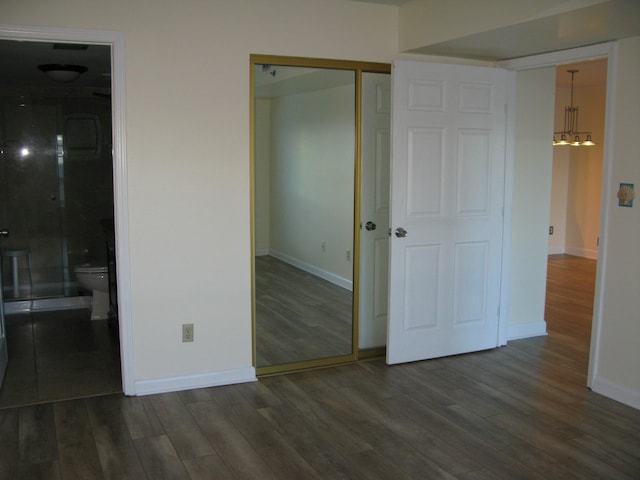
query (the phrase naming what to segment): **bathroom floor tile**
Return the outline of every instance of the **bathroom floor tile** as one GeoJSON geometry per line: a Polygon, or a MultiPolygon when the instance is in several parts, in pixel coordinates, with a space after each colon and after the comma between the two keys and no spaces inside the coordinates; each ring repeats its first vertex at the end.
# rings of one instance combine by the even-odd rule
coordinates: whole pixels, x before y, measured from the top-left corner
{"type": "Polygon", "coordinates": [[[77,398],[122,392],[118,333],[109,328],[106,320],[91,321],[89,309],[74,310],[7,315],[6,319],[9,362],[6,375],[0,393],[0,408],[41,403],[56,400],[77,398]]]}

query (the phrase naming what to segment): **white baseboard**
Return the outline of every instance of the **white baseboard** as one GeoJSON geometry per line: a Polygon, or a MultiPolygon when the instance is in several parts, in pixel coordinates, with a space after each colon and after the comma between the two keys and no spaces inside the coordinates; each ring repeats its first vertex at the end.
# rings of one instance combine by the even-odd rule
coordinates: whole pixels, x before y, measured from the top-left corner
{"type": "Polygon", "coordinates": [[[566,247],[564,253],[575,256],[591,259],[596,259],[597,261],[598,255],[597,250],[592,250],[576,247],[566,247]]]}
{"type": "Polygon", "coordinates": [[[258,381],[257,380],[254,367],[247,367],[238,369],[179,377],[173,377],[136,381],[135,384],[135,395],[141,396],[146,395],[219,386],[258,381]]]}
{"type": "Polygon", "coordinates": [[[548,251],[548,255],[552,255],[563,254],[565,253],[565,251],[564,247],[549,247],[548,251]]]}
{"type": "Polygon", "coordinates": [[[339,276],[331,272],[322,269],[313,265],[279,252],[271,250],[270,255],[282,261],[334,284],[350,291],[353,291],[353,285],[351,280],[339,276]]]}
{"type": "Polygon", "coordinates": [[[508,324],[507,339],[509,341],[547,335],[546,327],[546,323],[543,319],[543,321],[525,323],[523,324],[508,324]]]}
{"type": "Polygon", "coordinates": [[[268,248],[256,248],[255,252],[255,256],[268,256],[270,253],[270,249],[268,248]]]}
{"type": "Polygon", "coordinates": [[[640,391],[623,386],[618,385],[606,379],[596,376],[593,381],[591,387],[592,391],[617,401],[634,408],[640,410],[640,391]]]}

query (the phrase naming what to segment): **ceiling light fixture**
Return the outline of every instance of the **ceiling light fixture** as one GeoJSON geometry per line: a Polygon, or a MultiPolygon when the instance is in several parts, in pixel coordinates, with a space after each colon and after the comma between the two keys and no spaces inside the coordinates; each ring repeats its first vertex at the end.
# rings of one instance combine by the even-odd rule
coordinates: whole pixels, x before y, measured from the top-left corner
{"type": "Polygon", "coordinates": [[[562,131],[554,132],[553,143],[554,146],[564,145],[579,146],[591,146],[596,145],[592,140],[591,131],[579,131],[578,124],[578,116],[579,108],[573,104],[574,75],[579,71],[574,69],[575,70],[567,70],[571,75],[571,101],[570,106],[565,107],[564,118],[564,127],[562,131]],[[586,135],[586,141],[580,141],[580,135],[586,135]],[[560,140],[556,141],[556,135],[560,135],[560,140]]]}
{"type": "Polygon", "coordinates": [[[73,81],[88,70],[87,67],[79,65],[61,64],[44,64],[37,67],[37,68],[55,81],[65,83],[73,81]]]}

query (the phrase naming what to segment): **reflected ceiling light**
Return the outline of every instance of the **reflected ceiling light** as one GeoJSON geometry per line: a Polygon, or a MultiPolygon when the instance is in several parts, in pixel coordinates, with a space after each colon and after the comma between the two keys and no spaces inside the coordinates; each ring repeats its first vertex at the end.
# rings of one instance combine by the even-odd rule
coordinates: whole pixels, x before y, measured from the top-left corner
{"type": "Polygon", "coordinates": [[[277,76],[276,75],[276,69],[272,65],[266,64],[264,65],[262,65],[262,72],[263,72],[267,73],[273,77],[277,76]]]}
{"type": "Polygon", "coordinates": [[[38,69],[57,82],[66,83],[76,80],[79,76],[87,71],[87,67],[79,65],[63,64],[44,64],[38,66],[38,69]]]}
{"type": "Polygon", "coordinates": [[[578,117],[579,107],[573,105],[574,76],[579,70],[567,70],[571,75],[571,101],[570,106],[565,107],[564,120],[564,127],[562,131],[554,132],[553,143],[554,146],[562,145],[581,146],[590,146],[597,145],[592,141],[591,132],[587,131],[579,131],[578,124],[578,117]],[[586,135],[586,141],[580,141],[580,135],[586,135]],[[560,135],[560,140],[556,142],[556,135],[560,135]],[[572,139],[571,141],[567,139],[572,139]]]}

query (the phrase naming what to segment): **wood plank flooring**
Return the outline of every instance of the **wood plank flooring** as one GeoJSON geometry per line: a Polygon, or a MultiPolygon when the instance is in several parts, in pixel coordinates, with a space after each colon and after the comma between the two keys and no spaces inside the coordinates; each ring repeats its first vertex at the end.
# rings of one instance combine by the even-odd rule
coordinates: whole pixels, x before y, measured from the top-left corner
{"type": "MultiPolygon", "coordinates": [[[[388,367],[381,358],[327,369],[263,378],[259,382],[141,397],[114,395],[0,410],[0,478],[113,479],[351,479],[399,480],[414,479],[640,479],[640,412],[592,392],[585,387],[587,349],[581,327],[561,324],[565,315],[576,325],[588,324],[589,313],[571,305],[577,293],[589,288],[587,276],[575,279],[566,295],[549,290],[549,336],[510,342],[508,346],[490,351],[388,367]]],[[[574,260],[569,258],[550,260],[550,277],[566,263],[574,260]]]]}
{"type": "Polygon", "coordinates": [[[350,354],[352,353],[352,293],[347,290],[270,256],[257,256],[256,261],[256,346],[258,367],[277,365],[350,354]]]}

